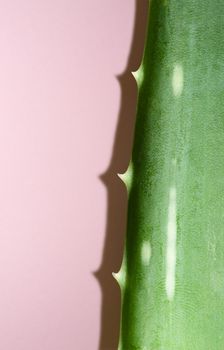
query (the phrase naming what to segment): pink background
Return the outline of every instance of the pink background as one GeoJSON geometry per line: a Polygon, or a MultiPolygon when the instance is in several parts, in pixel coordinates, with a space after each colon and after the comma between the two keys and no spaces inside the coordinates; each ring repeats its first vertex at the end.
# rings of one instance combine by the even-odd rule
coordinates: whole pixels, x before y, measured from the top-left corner
{"type": "Polygon", "coordinates": [[[136,85],[129,71],[137,69],[141,56],[146,18],[147,0],[0,0],[0,219],[0,349],[9,350],[92,350],[117,349],[119,316],[119,290],[110,273],[119,269],[122,254],[126,215],[126,192],[115,173],[125,171],[130,155],[135,113],[136,85]]]}

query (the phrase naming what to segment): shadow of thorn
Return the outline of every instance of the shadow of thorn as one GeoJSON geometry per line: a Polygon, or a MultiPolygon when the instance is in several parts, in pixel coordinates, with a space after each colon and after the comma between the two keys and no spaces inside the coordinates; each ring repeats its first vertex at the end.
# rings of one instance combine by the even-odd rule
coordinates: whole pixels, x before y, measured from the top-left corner
{"type": "Polygon", "coordinates": [[[149,0],[136,0],[136,7],[134,28],[130,54],[126,70],[120,75],[117,78],[120,84],[121,92],[121,103],[111,161],[108,169],[100,178],[107,189],[107,220],[104,247],[101,266],[94,274],[100,285],[102,294],[101,311],[101,331],[99,345],[99,350],[116,350],[118,346],[120,322],[120,290],[118,284],[112,276],[112,272],[117,272],[120,268],[123,255],[124,241],[126,225],[127,199],[126,188],[116,174],[125,172],[130,161],[134,131],[137,95],[137,86],[131,72],[137,70],[141,61],[144,45],[147,24],[149,0]]]}

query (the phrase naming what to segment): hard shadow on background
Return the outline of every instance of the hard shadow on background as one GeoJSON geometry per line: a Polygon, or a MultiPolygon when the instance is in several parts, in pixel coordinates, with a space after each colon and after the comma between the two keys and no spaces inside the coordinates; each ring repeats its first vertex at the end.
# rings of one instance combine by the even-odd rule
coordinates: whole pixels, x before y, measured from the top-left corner
{"type": "Polygon", "coordinates": [[[120,290],[118,285],[112,276],[112,272],[117,272],[120,268],[122,262],[126,224],[127,202],[127,195],[125,186],[118,177],[116,173],[123,173],[127,168],[131,155],[136,112],[137,90],[137,85],[130,71],[136,71],[140,64],[144,47],[148,13],[149,0],[136,0],[135,11],[135,20],[131,48],[126,69],[123,74],[117,77],[120,84],[121,94],[121,102],[111,160],[108,170],[100,177],[107,189],[107,222],[104,246],[101,265],[98,271],[94,273],[100,285],[102,294],[101,309],[101,331],[99,345],[99,350],[117,350],[118,346],[120,319],[120,290]]]}

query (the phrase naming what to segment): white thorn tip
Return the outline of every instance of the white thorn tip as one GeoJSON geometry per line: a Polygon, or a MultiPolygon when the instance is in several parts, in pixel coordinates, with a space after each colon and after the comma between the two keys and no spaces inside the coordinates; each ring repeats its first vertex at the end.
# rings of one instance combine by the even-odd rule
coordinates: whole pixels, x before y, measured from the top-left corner
{"type": "Polygon", "coordinates": [[[120,179],[124,182],[127,180],[125,180],[126,178],[126,173],[121,174],[119,173],[117,174],[120,179]]]}
{"type": "Polygon", "coordinates": [[[122,289],[124,282],[124,278],[122,277],[124,277],[122,272],[120,271],[116,273],[112,272],[112,275],[117,282],[122,289]]]}
{"type": "Polygon", "coordinates": [[[144,76],[144,71],[142,66],[140,66],[139,69],[133,72],[131,72],[138,84],[138,85],[142,83],[144,76]]]}

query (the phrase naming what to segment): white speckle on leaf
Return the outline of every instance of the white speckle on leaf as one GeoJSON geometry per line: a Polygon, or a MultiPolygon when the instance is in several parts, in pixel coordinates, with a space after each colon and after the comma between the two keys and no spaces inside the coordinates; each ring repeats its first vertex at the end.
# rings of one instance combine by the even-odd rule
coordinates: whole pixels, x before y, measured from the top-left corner
{"type": "Polygon", "coordinates": [[[149,265],[150,260],[151,256],[151,246],[149,241],[144,241],[141,248],[141,258],[142,262],[145,266],[149,265]]]}
{"type": "Polygon", "coordinates": [[[175,291],[175,280],[176,258],[176,189],[175,185],[170,187],[169,196],[168,221],[167,230],[167,240],[166,263],[166,292],[167,296],[170,301],[173,299],[175,291]]]}
{"type": "Polygon", "coordinates": [[[182,65],[178,64],[177,63],[174,67],[172,81],[173,93],[175,97],[177,97],[181,96],[183,89],[184,79],[184,75],[182,65]]]}

